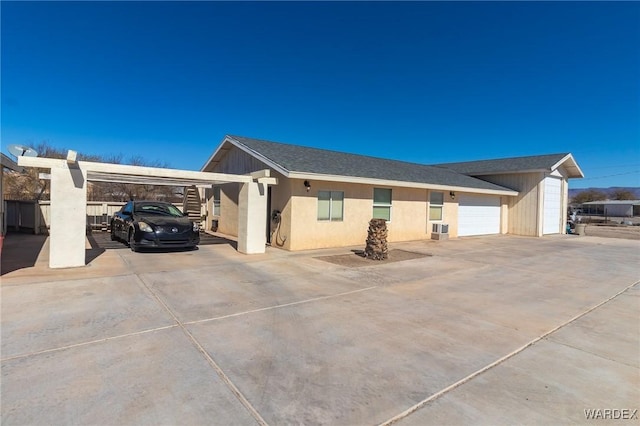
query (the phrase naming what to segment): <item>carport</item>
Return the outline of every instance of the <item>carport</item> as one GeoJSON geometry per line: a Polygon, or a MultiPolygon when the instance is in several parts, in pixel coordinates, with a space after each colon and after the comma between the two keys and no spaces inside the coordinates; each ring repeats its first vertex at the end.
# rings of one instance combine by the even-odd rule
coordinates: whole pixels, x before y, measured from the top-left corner
{"type": "Polygon", "coordinates": [[[258,171],[247,175],[239,175],[137,166],[81,161],[76,160],[77,152],[69,151],[66,159],[60,159],[29,157],[18,157],[19,166],[50,169],[51,189],[50,246],[49,268],[60,268],[85,266],[87,181],[95,181],[158,185],[209,187],[215,184],[228,183],[238,183],[240,187],[238,213],[238,251],[247,254],[264,253],[266,241],[267,205],[267,185],[277,185],[277,179],[270,176],[269,170],[258,171]]]}

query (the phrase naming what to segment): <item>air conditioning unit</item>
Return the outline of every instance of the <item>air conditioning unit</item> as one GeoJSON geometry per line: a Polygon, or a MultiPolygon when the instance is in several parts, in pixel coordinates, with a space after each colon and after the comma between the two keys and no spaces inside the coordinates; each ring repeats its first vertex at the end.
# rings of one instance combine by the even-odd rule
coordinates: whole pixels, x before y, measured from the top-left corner
{"type": "Polygon", "coordinates": [[[448,232],[449,225],[448,224],[440,223],[433,223],[432,226],[432,233],[434,233],[447,234],[448,232]]]}
{"type": "Polygon", "coordinates": [[[432,231],[431,238],[435,240],[441,240],[448,239],[449,235],[448,232],[449,226],[448,224],[440,223],[433,223],[432,226],[432,231]]]}

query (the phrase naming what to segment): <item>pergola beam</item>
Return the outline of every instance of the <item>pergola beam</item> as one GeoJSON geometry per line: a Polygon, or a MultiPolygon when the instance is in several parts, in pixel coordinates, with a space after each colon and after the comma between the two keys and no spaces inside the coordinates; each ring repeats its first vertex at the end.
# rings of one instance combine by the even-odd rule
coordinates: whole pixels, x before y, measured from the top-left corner
{"type": "MultiPolygon", "coordinates": [[[[193,180],[213,182],[229,182],[246,183],[254,181],[252,176],[244,175],[234,175],[219,173],[193,171],[163,168],[105,163],[82,161],[76,161],[77,167],[88,172],[98,172],[110,174],[116,174],[159,178],[157,177],[189,180],[193,180]]],[[[23,156],[18,158],[18,164],[25,167],[52,168],[60,167],[61,161],[66,164],[67,160],[37,157],[27,157],[23,156]]]]}
{"type": "Polygon", "coordinates": [[[216,183],[236,183],[240,184],[238,223],[238,251],[246,254],[264,253],[266,244],[267,200],[267,185],[277,185],[277,179],[270,176],[269,170],[258,171],[247,175],[239,175],[137,166],[81,161],[76,161],[76,152],[70,151],[66,159],[58,159],[22,156],[18,158],[19,166],[51,169],[51,221],[49,267],[54,268],[85,266],[85,237],[87,186],[87,181],[121,182],[139,184],[150,184],[174,186],[192,186],[209,187],[216,183]]]}

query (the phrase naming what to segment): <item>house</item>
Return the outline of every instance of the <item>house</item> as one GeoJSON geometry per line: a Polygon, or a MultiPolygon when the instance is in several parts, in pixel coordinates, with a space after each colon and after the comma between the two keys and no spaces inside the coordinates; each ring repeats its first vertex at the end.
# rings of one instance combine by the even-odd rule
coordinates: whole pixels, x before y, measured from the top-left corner
{"type": "Polygon", "coordinates": [[[640,200],[604,200],[602,201],[595,201],[583,203],[581,206],[581,214],[588,215],[599,215],[613,217],[627,217],[640,216],[640,200]]]}
{"type": "MultiPolygon", "coordinates": [[[[265,170],[278,179],[278,185],[267,188],[267,241],[277,247],[294,250],[360,245],[365,242],[368,223],[371,218],[382,218],[388,220],[388,238],[389,242],[429,239],[448,231],[450,237],[496,234],[510,234],[535,236],[564,233],[568,200],[568,179],[584,176],[570,153],[450,164],[425,165],[228,135],[223,140],[202,168],[203,172],[245,174],[265,170]]],[[[230,183],[214,186],[204,192],[207,215],[206,228],[230,235],[238,234],[238,184],[230,183]]]]}

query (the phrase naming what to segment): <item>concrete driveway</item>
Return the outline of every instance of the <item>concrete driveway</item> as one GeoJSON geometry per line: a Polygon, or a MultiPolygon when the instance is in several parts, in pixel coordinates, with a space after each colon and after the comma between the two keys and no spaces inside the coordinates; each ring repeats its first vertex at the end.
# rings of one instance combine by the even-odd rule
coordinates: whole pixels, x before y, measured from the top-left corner
{"type": "MultiPolygon", "coordinates": [[[[428,256],[409,260],[353,267],[327,262],[327,256],[355,256],[349,248],[292,253],[270,248],[265,255],[242,256],[227,243],[204,245],[197,251],[166,253],[133,253],[128,250],[89,249],[89,267],[65,270],[48,270],[46,241],[32,265],[3,274],[1,290],[2,362],[2,424],[214,424],[218,425],[285,424],[371,425],[392,422],[400,425],[449,424],[571,424],[588,422],[587,415],[634,417],[625,421],[637,425],[640,393],[640,241],[570,236],[535,238],[496,236],[433,242],[427,241],[393,244],[391,248],[428,256]]],[[[27,243],[26,237],[9,235],[5,241],[3,265],[27,243]]]]}

